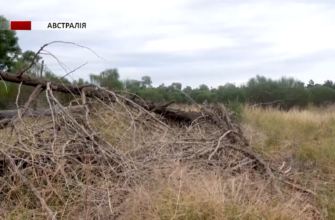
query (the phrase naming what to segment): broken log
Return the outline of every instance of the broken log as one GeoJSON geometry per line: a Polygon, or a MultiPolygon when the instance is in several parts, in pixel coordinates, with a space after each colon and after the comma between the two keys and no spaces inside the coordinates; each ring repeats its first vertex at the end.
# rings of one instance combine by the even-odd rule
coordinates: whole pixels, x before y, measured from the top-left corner
{"type": "MultiPolygon", "coordinates": [[[[24,115],[22,116],[29,117],[34,117],[47,116],[51,116],[52,114],[52,112],[58,112],[61,110],[58,108],[53,108],[52,111],[49,107],[48,109],[37,109],[35,110],[31,109],[27,109],[24,115]]],[[[13,110],[4,110],[0,111],[0,120],[5,119],[11,119],[18,115],[19,110],[15,109],[13,110]]],[[[80,105],[76,106],[73,106],[65,108],[71,112],[78,111],[85,109],[84,108],[84,107],[80,105]]]]}
{"type": "MultiPolygon", "coordinates": [[[[28,109],[23,116],[28,117],[32,117],[47,116],[51,116],[51,109],[38,109],[34,110],[32,109],[28,109]]],[[[3,119],[9,119],[13,118],[18,115],[18,110],[16,109],[12,110],[4,110],[0,111],[0,120],[3,119]]]]}
{"type": "MultiPolygon", "coordinates": [[[[51,109],[37,109],[35,110],[31,109],[27,109],[22,116],[27,117],[43,117],[52,116],[52,112],[56,114],[60,113],[61,111],[58,107],[51,109]]],[[[15,109],[13,110],[6,110],[0,111],[0,129],[4,129],[18,114],[20,110],[15,109]]],[[[82,112],[85,108],[84,106],[80,105],[76,106],[71,106],[64,109],[66,109],[73,113],[75,113],[82,112]]]]}
{"type": "MultiPolygon", "coordinates": [[[[111,101],[116,101],[114,96],[99,88],[98,86],[91,84],[80,86],[55,82],[50,82],[46,80],[39,78],[32,77],[24,74],[19,77],[19,75],[10,73],[4,71],[0,71],[0,76],[3,81],[15,83],[22,83],[23,85],[35,87],[40,85],[44,91],[47,87],[47,83],[50,83],[50,89],[57,92],[67,93],[68,94],[81,95],[83,89],[85,89],[85,93],[86,97],[94,98],[98,98],[103,100],[107,99],[111,101]]],[[[146,110],[161,115],[167,119],[181,122],[185,122],[189,123],[202,116],[201,112],[196,112],[192,111],[188,112],[172,109],[167,108],[169,103],[168,104],[158,105],[151,103],[146,102],[138,98],[134,98],[128,101],[132,101],[146,110]]],[[[51,111],[37,110],[35,111],[31,110],[24,116],[45,115],[51,114],[51,111]]],[[[15,110],[9,110],[3,113],[5,115],[12,115],[18,113],[12,112],[15,110]]],[[[126,102],[126,104],[130,104],[130,102],[126,102]]]]}
{"type": "MultiPolygon", "coordinates": [[[[0,75],[2,80],[8,82],[16,83],[20,84],[22,82],[23,85],[35,87],[39,85],[40,84],[42,89],[45,90],[47,86],[47,81],[43,79],[39,78],[31,77],[28,75],[24,74],[21,76],[14,74],[8,73],[4,71],[0,71],[0,75]]],[[[61,92],[66,93],[71,93],[79,95],[81,90],[80,87],[79,87],[71,85],[62,84],[64,83],[51,82],[50,86],[52,90],[61,92]]]]}

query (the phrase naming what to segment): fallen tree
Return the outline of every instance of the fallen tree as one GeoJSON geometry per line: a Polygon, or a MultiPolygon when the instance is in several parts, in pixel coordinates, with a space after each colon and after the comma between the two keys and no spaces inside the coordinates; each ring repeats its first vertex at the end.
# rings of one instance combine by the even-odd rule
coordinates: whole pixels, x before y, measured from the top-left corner
{"type": "MultiPolygon", "coordinates": [[[[115,92],[109,91],[96,85],[91,84],[80,86],[73,85],[54,82],[50,82],[39,78],[31,77],[27,75],[21,75],[13,74],[2,71],[0,71],[0,76],[3,81],[11,82],[25,85],[35,87],[40,85],[42,91],[47,89],[47,83],[52,91],[60,92],[68,94],[77,95],[81,96],[81,95],[85,89],[85,96],[91,98],[97,98],[101,100],[108,100],[112,102],[115,102],[117,98],[117,93],[115,92]]],[[[192,111],[188,112],[172,109],[167,109],[168,106],[174,102],[170,102],[163,104],[159,105],[147,102],[143,100],[136,96],[133,96],[125,101],[128,104],[135,104],[140,106],[148,111],[153,112],[157,114],[163,115],[167,118],[179,121],[190,122],[202,116],[201,113],[192,111]]],[[[48,114],[49,110],[39,110],[37,111],[30,111],[26,114],[32,117],[45,114],[48,114]]],[[[12,115],[16,113],[13,111],[9,111],[5,112],[3,110],[0,114],[0,120],[1,118],[1,113],[5,118],[5,115],[14,116],[12,115]]]]}
{"type": "MultiPolygon", "coordinates": [[[[26,117],[30,117],[47,116],[51,116],[51,110],[49,109],[38,109],[34,110],[32,109],[28,109],[24,115],[26,117]]],[[[14,116],[18,115],[19,110],[15,109],[13,110],[4,110],[0,111],[0,120],[2,119],[6,119],[16,117],[14,116]]]]}
{"type": "MultiPolygon", "coordinates": [[[[63,205],[69,203],[63,201],[62,197],[70,198],[70,203],[82,204],[85,198],[100,207],[103,211],[89,213],[91,219],[101,217],[116,219],[125,210],[126,206],[122,206],[128,193],[136,186],[155,180],[155,173],[157,169],[164,169],[169,164],[181,163],[187,166],[208,172],[217,169],[220,175],[230,178],[241,173],[251,172],[252,177],[260,181],[273,181],[273,185],[279,194],[282,193],[274,180],[278,179],[273,173],[268,163],[255,153],[247,148],[248,143],[242,131],[232,118],[232,114],[221,103],[211,108],[203,108],[199,111],[184,111],[168,108],[173,102],[158,104],[148,102],[135,95],[129,96],[94,85],[78,86],[46,81],[42,79],[30,77],[24,74],[18,75],[0,71],[1,80],[36,87],[23,109],[0,111],[0,118],[4,122],[2,128],[12,127],[17,139],[13,145],[6,143],[6,148],[0,149],[0,184],[6,186],[2,181],[1,176],[18,177],[31,191],[50,219],[56,219],[57,213],[48,206],[48,201],[52,196],[59,197],[59,203],[63,205]],[[53,96],[53,91],[72,94],[75,99],[79,97],[78,106],[64,106],[53,96]],[[30,104],[42,90],[46,90],[46,95],[50,108],[33,110],[29,109],[30,104]],[[47,122],[25,123],[24,117],[34,117],[47,116],[47,122]],[[119,199],[112,203],[109,183],[113,183],[114,190],[112,196],[119,199]],[[79,199],[68,195],[77,190],[79,199]],[[36,175],[32,178],[26,178],[32,171],[36,175]],[[48,186],[60,184],[57,190],[48,186]],[[76,189],[71,188],[70,182],[75,182],[76,189]],[[92,99],[92,103],[87,102],[88,97],[92,99]],[[44,194],[39,193],[44,189],[44,194]],[[108,121],[109,117],[114,120],[108,121]]],[[[313,192],[291,184],[296,190],[306,193],[313,194],[313,192]]],[[[0,191],[0,198],[10,198],[10,196],[2,195],[0,191]]],[[[9,188],[3,187],[4,192],[11,192],[9,188]]],[[[77,217],[83,213],[79,212],[72,215],[77,217]]],[[[61,205],[57,210],[63,210],[61,205]]]]}
{"type": "MultiPolygon", "coordinates": [[[[28,117],[39,117],[43,116],[47,117],[52,115],[52,112],[57,112],[61,110],[57,107],[52,109],[48,108],[42,109],[43,108],[35,109],[27,109],[23,115],[21,116],[28,117]]],[[[20,111],[21,110],[14,109],[12,110],[1,110],[0,113],[0,120],[5,119],[11,119],[18,115],[20,111]]],[[[82,108],[81,106],[71,106],[67,108],[70,112],[78,110],[82,108]]]]}

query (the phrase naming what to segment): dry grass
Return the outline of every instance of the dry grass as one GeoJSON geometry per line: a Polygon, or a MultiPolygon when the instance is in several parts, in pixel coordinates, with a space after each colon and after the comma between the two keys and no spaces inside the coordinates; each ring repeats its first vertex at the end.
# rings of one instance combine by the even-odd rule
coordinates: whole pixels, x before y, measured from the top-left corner
{"type": "Polygon", "coordinates": [[[178,109],[184,111],[198,111],[199,109],[200,107],[201,109],[201,105],[196,105],[198,106],[194,105],[180,104],[173,104],[169,107],[176,109],[178,109]]]}
{"type": "Polygon", "coordinates": [[[187,167],[181,167],[176,164],[171,166],[171,170],[165,171],[166,176],[162,176],[162,170],[158,170],[156,175],[155,181],[145,186],[139,186],[134,189],[130,195],[126,203],[128,210],[123,219],[192,219],[211,219],[215,220],[236,219],[313,219],[307,201],[302,202],[303,198],[300,193],[295,193],[292,197],[284,200],[273,195],[267,191],[268,185],[268,181],[259,181],[255,182],[248,172],[233,178],[226,178],[219,175],[214,172],[204,172],[187,169],[187,167]],[[303,205],[308,208],[303,210],[303,205]]]}
{"type": "Polygon", "coordinates": [[[244,112],[244,127],[254,149],[270,160],[279,162],[284,161],[292,166],[293,170],[292,178],[301,184],[313,189],[320,193],[316,200],[320,208],[326,212],[329,219],[335,219],[335,144],[335,115],[334,106],[326,108],[321,108],[311,107],[310,109],[301,111],[295,110],[287,112],[283,112],[273,109],[246,108],[244,112]]]}
{"type": "Polygon", "coordinates": [[[293,110],[289,112],[283,112],[271,109],[267,109],[247,108],[244,114],[246,131],[249,131],[250,139],[254,139],[252,145],[259,150],[273,159],[277,157],[281,158],[285,156],[291,156],[305,164],[309,164],[314,167],[321,167],[326,173],[335,173],[335,147],[333,143],[335,143],[335,112],[323,110],[318,111],[312,110],[305,110],[303,111],[293,110]],[[252,137],[257,137],[256,139],[252,137]]]}
{"type": "MultiPolygon", "coordinates": [[[[206,128],[197,125],[187,128],[172,125],[166,126],[159,122],[159,118],[119,105],[114,106],[100,105],[93,110],[89,121],[93,131],[100,134],[99,146],[89,145],[85,137],[77,137],[79,127],[74,126],[60,131],[54,144],[45,140],[54,133],[44,134],[43,144],[32,135],[32,131],[36,131],[46,119],[33,120],[29,119],[17,126],[18,131],[11,136],[10,129],[0,131],[1,152],[22,157],[28,163],[24,165],[17,164],[21,172],[38,190],[48,206],[56,215],[57,219],[176,219],[200,220],[231,219],[293,219],[335,219],[335,193],[330,191],[334,175],[335,158],[333,141],[335,137],[334,119],[335,113],[313,110],[300,112],[296,111],[285,113],[274,110],[265,110],[246,108],[244,112],[244,129],[254,149],[273,162],[273,167],[277,168],[284,161],[292,167],[289,177],[304,187],[317,191],[318,197],[314,197],[280,184],[282,194],[276,193],[270,180],[266,179],[256,170],[249,168],[241,169],[237,172],[228,172],[227,168],[241,156],[234,151],[218,152],[209,164],[207,158],[211,151],[196,157],[194,153],[213,148],[221,134],[213,127],[206,128]],[[15,145],[18,135],[27,139],[15,145]],[[51,158],[51,161],[41,162],[42,158],[51,158]]],[[[14,171],[0,173],[0,219],[46,219],[46,213],[30,189],[14,171]]],[[[71,120],[63,115],[55,120],[69,125],[71,120]]],[[[194,107],[176,106],[181,109],[194,111],[194,107]]]]}

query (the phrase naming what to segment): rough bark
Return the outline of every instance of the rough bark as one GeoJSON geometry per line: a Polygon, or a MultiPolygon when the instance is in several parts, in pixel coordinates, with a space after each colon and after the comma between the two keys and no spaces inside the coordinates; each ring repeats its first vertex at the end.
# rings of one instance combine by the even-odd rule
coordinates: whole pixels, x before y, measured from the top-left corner
{"type": "MultiPolygon", "coordinates": [[[[25,112],[24,116],[26,117],[30,117],[47,116],[51,116],[51,110],[49,109],[37,109],[35,110],[29,109],[25,112]]],[[[3,119],[7,118],[11,118],[15,117],[18,113],[18,110],[16,109],[12,110],[4,110],[0,111],[0,120],[3,119]]]]}
{"type": "MultiPolygon", "coordinates": [[[[27,109],[25,113],[21,116],[30,117],[34,117],[47,116],[51,116],[52,113],[50,108],[48,109],[37,109],[35,110],[31,109],[27,109]]],[[[12,110],[4,110],[0,111],[0,120],[5,119],[9,119],[13,118],[18,115],[18,110],[16,109],[12,110]]],[[[83,108],[82,106],[73,106],[66,109],[73,111],[80,109],[84,109],[83,108]]],[[[57,112],[60,110],[56,108],[52,110],[55,112],[57,112]]]]}
{"type": "MultiPolygon", "coordinates": [[[[189,112],[167,108],[172,102],[165,104],[161,105],[145,102],[142,100],[135,97],[131,100],[145,109],[151,112],[162,115],[164,117],[170,120],[174,120],[182,122],[190,122],[200,117],[201,117],[201,113],[192,111],[189,112]]],[[[105,92],[105,91],[99,89],[94,85],[75,86],[75,85],[59,83],[55,82],[50,82],[50,88],[54,91],[71,94],[77,95],[81,95],[82,88],[85,88],[86,97],[90,97],[95,98],[114,100],[114,96],[105,92]]],[[[20,76],[15,74],[8,73],[0,70],[0,75],[2,80],[7,82],[18,83],[18,84],[22,82],[23,85],[35,87],[40,85],[43,90],[45,90],[49,81],[39,78],[31,77],[24,74],[20,76]]],[[[26,112],[25,116],[31,117],[42,116],[40,115],[47,116],[51,114],[51,110],[39,109],[37,110],[30,110],[26,112]]],[[[0,119],[10,117],[17,115],[17,110],[7,110],[0,112],[0,119]]]]}

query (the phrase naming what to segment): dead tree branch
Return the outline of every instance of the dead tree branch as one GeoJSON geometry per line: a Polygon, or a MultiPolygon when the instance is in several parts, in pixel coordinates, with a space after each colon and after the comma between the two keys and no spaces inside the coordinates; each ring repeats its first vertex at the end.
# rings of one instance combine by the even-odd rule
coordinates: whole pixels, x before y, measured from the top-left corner
{"type": "MultiPolygon", "coordinates": [[[[146,110],[163,116],[168,119],[172,120],[190,122],[202,116],[200,112],[185,112],[180,110],[168,109],[167,108],[172,102],[161,105],[156,105],[152,103],[148,103],[136,97],[133,101],[134,102],[146,110]]],[[[82,89],[85,88],[85,93],[86,97],[93,98],[97,98],[103,100],[108,100],[115,101],[115,97],[112,95],[100,89],[94,85],[86,85],[78,87],[77,85],[64,84],[56,82],[50,82],[50,89],[54,91],[81,96],[82,89]]],[[[19,78],[14,74],[8,73],[0,70],[0,76],[4,82],[5,81],[15,83],[22,83],[23,85],[35,87],[40,85],[41,89],[46,90],[48,81],[43,79],[27,76],[29,75],[23,75],[19,78]]],[[[13,114],[13,112],[2,112],[2,114],[9,114],[13,114]]],[[[35,113],[32,110],[31,113],[35,113]]],[[[0,113],[0,119],[1,117],[1,111],[0,113]]],[[[49,114],[48,112],[44,114],[49,114]]]]}

